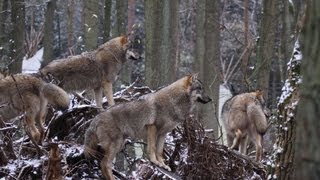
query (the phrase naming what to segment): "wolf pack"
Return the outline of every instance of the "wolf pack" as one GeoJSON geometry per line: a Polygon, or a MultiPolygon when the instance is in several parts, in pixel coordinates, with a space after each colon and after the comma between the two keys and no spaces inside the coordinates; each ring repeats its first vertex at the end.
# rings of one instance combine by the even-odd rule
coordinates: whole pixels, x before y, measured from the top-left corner
{"type": "MultiPolygon", "coordinates": [[[[63,59],[54,60],[34,74],[14,74],[0,79],[0,117],[3,122],[10,122],[14,117],[24,114],[25,130],[32,141],[41,144],[45,136],[45,128],[43,124],[47,113],[47,105],[50,104],[58,110],[64,110],[69,108],[69,94],[76,91],[89,90],[94,91],[95,106],[102,110],[92,121],[85,134],[84,147],[84,152],[87,158],[96,158],[98,151],[105,153],[99,160],[102,173],[105,179],[114,179],[112,171],[112,162],[118,152],[121,151],[127,138],[136,138],[143,139],[147,144],[147,152],[149,159],[152,163],[169,171],[172,169],[164,163],[163,152],[166,135],[187,118],[193,116],[195,110],[198,103],[206,104],[212,100],[206,93],[204,85],[199,79],[196,73],[182,77],[171,84],[155,92],[143,96],[136,100],[115,105],[113,97],[113,85],[122,67],[128,59],[137,60],[137,55],[130,50],[131,42],[127,36],[121,36],[112,39],[98,47],[96,50],[63,59]],[[109,108],[105,109],[102,105],[103,94],[107,99],[109,108]]],[[[263,153],[263,137],[268,127],[265,102],[262,91],[255,91],[236,95],[226,101],[222,107],[221,116],[227,139],[227,144],[230,149],[238,149],[243,154],[247,154],[247,148],[249,140],[255,145],[256,161],[261,161],[263,153]]]]}

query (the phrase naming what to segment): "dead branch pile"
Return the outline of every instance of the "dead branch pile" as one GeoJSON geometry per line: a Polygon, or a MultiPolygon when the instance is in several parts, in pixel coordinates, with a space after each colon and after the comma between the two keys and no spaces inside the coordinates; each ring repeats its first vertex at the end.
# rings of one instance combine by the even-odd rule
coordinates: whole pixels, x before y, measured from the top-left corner
{"type": "MultiPolygon", "coordinates": [[[[161,168],[155,166],[146,159],[136,159],[125,153],[126,158],[130,167],[124,172],[120,172],[116,166],[113,172],[118,179],[265,179],[266,175],[264,169],[252,161],[248,158],[227,149],[227,147],[217,144],[214,139],[208,138],[205,133],[204,129],[198,121],[190,117],[185,122],[182,127],[176,128],[170,135],[171,141],[166,144],[165,152],[166,162],[171,168],[173,172],[169,172],[161,168]]],[[[85,132],[90,123],[92,118],[96,116],[100,110],[90,105],[81,105],[62,113],[54,113],[47,126],[47,135],[45,141],[51,145],[45,145],[40,148],[44,151],[43,157],[37,158],[33,145],[24,138],[12,141],[13,146],[18,159],[9,161],[0,159],[0,178],[5,177],[8,179],[47,179],[51,177],[78,179],[101,179],[101,173],[98,160],[88,160],[84,158],[82,145],[85,132]]],[[[152,92],[148,87],[137,88],[132,85],[116,94],[115,102],[119,103],[136,99],[142,95],[152,92]]],[[[2,152],[1,150],[3,142],[1,140],[0,145],[0,157],[2,152]]],[[[133,146],[133,142],[128,143],[133,146]]]]}

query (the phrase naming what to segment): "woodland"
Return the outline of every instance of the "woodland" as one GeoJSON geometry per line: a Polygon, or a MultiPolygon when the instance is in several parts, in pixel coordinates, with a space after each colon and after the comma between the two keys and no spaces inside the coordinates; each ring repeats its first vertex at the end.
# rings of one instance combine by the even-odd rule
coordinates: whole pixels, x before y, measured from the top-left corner
{"type": "MultiPolygon", "coordinates": [[[[114,98],[116,104],[135,100],[144,95],[154,92],[186,75],[198,73],[206,91],[213,100],[207,105],[199,105],[197,117],[189,117],[179,126],[167,135],[164,153],[165,161],[173,171],[168,171],[151,163],[146,155],[146,142],[128,139],[125,144],[125,148],[119,153],[114,161],[113,173],[116,179],[300,179],[311,180],[320,179],[320,94],[320,1],[316,0],[0,0],[0,78],[19,73],[35,73],[52,61],[94,50],[100,45],[115,37],[126,35],[132,40],[132,47],[140,57],[134,61],[128,60],[119,74],[117,81],[113,84],[114,98]],[[270,114],[268,118],[268,129],[263,138],[263,154],[261,162],[255,162],[254,144],[248,144],[248,156],[227,148],[224,138],[225,133],[220,121],[221,109],[227,99],[238,94],[258,90],[262,90],[270,114]]],[[[71,102],[68,111],[58,111],[49,105],[45,123],[46,133],[44,141],[41,145],[32,142],[24,128],[23,114],[15,118],[9,123],[0,120],[0,179],[102,179],[98,161],[85,158],[83,154],[84,133],[92,120],[99,112],[90,93],[84,92],[70,93],[71,102]]],[[[103,104],[107,111],[108,102],[104,97],[103,104]]],[[[0,104],[1,109],[6,104],[0,104]]]]}

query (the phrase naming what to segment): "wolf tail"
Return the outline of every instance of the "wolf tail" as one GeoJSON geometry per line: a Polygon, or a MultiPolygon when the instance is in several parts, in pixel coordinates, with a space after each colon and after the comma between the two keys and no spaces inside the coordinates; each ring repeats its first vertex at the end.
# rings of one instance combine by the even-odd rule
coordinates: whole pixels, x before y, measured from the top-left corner
{"type": "Polygon", "coordinates": [[[61,109],[63,110],[68,109],[69,105],[69,95],[61,88],[56,85],[49,83],[45,83],[42,88],[42,93],[46,99],[47,99],[49,103],[55,106],[57,107],[55,108],[61,109]]]}
{"type": "Polygon", "coordinates": [[[267,130],[268,126],[267,120],[263,110],[261,106],[254,104],[249,104],[247,108],[247,112],[249,120],[254,123],[258,133],[264,135],[267,130]]]}
{"type": "Polygon", "coordinates": [[[98,149],[97,143],[98,145],[98,140],[97,136],[95,132],[92,128],[93,127],[89,127],[86,132],[85,134],[84,147],[84,153],[85,157],[89,158],[90,157],[96,157],[97,153],[97,147],[98,149]]]}

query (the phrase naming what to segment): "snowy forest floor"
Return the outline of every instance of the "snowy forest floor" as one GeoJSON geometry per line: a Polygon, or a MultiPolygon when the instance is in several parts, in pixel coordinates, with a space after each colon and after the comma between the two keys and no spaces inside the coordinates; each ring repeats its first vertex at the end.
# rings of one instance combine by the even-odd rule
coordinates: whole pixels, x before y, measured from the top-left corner
{"type": "MultiPolygon", "coordinates": [[[[37,149],[23,130],[21,120],[24,117],[18,117],[14,124],[4,124],[0,130],[0,137],[2,137],[0,143],[0,179],[46,179],[52,172],[52,167],[62,175],[63,179],[101,179],[102,175],[99,166],[98,160],[89,160],[84,158],[83,151],[83,143],[85,131],[89,125],[92,118],[98,114],[98,109],[91,105],[89,100],[80,95],[75,95],[72,101],[72,104],[68,111],[60,112],[50,108],[47,117],[46,125],[47,129],[44,143],[37,149]]],[[[206,132],[198,120],[191,118],[187,118],[185,122],[168,135],[166,140],[165,155],[167,162],[171,168],[172,172],[167,171],[154,165],[148,161],[146,157],[136,158],[130,149],[134,146],[134,142],[129,140],[127,141],[125,150],[120,153],[124,155],[128,167],[119,169],[115,163],[114,174],[119,179],[266,179],[266,172],[263,164],[256,163],[249,158],[234,151],[230,151],[226,146],[220,145],[213,139],[206,136],[206,132]]],[[[115,98],[116,103],[120,103],[128,101],[134,100],[145,94],[153,92],[147,87],[135,87],[133,84],[116,93],[115,98]]],[[[107,105],[106,101],[103,105],[107,105]]],[[[143,142],[137,142],[143,144],[143,142]]]]}

